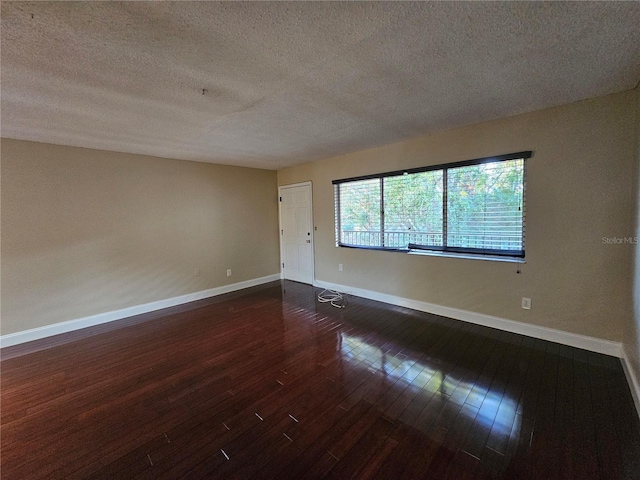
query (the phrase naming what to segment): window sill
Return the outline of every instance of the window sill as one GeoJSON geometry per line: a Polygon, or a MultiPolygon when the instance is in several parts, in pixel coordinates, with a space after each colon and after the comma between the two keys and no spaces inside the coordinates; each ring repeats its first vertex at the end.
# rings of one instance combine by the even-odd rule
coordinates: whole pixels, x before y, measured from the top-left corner
{"type": "Polygon", "coordinates": [[[497,261],[497,262],[514,263],[523,264],[527,262],[524,258],[493,255],[471,254],[461,253],[444,252],[421,250],[411,250],[407,252],[411,255],[416,255],[451,258],[458,258],[474,260],[497,261]]]}

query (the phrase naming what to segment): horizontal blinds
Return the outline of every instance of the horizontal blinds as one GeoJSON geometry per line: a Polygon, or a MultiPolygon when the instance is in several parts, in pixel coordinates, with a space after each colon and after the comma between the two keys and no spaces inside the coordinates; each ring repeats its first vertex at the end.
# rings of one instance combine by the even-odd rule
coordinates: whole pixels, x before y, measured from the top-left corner
{"type": "Polygon", "coordinates": [[[524,221],[525,159],[531,157],[531,151],[480,159],[445,165],[439,168],[431,167],[334,181],[336,208],[336,243],[340,246],[396,250],[417,249],[503,255],[524,257],[524,221]]]}
{"type": "Polygon", "coordinates": [[[524,159],[447,169],[447,228],[446,247],[451,248],[460,248],[507,251],[516,253],[523,251],[523,175],[524,159]]]}
{"type": "Polygon", "coordinates": [[[445,164],[432,165],[423,167],[400,170],[381,173],[341,179],[333,180],[331,184],[340,184],[369,179],[374,179],[418,173],[426,171],[441,170],[465,166],[476,165],[484,163],[492,163],[506,161],[516,159],[527,159],[532,157],[532,151],[522,151],[508,154],[490,157],[486,157],[445,164]]]}
{"type": "Polygon", "coordinates": [[[400,176],[384,178],[384,247],[407,248],[410,243],[433,246],[443,246],[443,174],[442,170],[400,176]]]}
{"type": "Polygon", "coordinates": [[[373,247],[382,247],[381,224],[381,179],[371,179],[337,185],[340,200],[339,213],[340,229],[338,243],[343,245],[373,247]]]}

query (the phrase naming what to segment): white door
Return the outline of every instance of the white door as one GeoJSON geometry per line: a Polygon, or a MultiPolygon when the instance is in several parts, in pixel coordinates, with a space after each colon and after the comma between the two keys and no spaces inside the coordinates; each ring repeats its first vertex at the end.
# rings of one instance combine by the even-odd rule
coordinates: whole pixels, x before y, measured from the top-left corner
{"type": "Polygon", "coordinates": [[[280,200],[281,256],[282,270],[284,278],[309,284],[313,284],[314,270],[313,240],[312,203],[312,189],[310,183],[285,186],[279,188],[280,200]]]}

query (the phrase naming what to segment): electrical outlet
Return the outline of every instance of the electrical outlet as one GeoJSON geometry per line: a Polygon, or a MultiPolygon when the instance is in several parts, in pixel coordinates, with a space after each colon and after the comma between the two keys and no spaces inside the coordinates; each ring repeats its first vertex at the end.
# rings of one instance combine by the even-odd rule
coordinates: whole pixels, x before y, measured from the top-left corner
{"type": "Polygon", "coordinates": [[[525,309],[530,310],[531,308],[531,298],[523,297],[522,298],[522,308],[525,309]]]}
{"type": "Polygon", "coordinates": [[[227,275],[229,278],[232,274],[232,270],[231,269],[227,269],[227,275]]]}
{"type": "Polygon", "coordinates": [[[195,269],[194,272],[194,276],[200,276],[201,272],[200,269],[195,269]]]}
{"type": "Polygon", "coordinates": [[[339,264],[338,266],[338,270],[341,271],[343,271],[343,264],[339,264]]]}

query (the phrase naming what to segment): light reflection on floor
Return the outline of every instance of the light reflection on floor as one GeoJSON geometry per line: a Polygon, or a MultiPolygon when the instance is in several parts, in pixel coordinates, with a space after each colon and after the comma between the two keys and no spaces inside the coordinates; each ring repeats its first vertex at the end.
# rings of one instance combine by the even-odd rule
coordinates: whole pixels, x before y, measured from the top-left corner
{"type": "MultiPolygon", "coordinates": [[[[347,361],[358,363],[365,362],[369,370],[383,375],[413,389],[417,384],[422,392],[430,398],[434,395],[449,396],[454,393],[461,398],[467,398],[473,389],[474,396],[482,398],[482,406],[486,411],[497,412],[495,416],[486,416],[480,415],[474,417],[475,421],[481,424],[494,435],[500,435],[517,438],[519,434],[521,419],[517,412],[517,402],[506,395],[481,388],[479,385],[463,382],[446,374],[441,370],[437,369],[404,355],[388,355],[376,346],[368,343],[360,337],[353,336],[340,332],[340,345],[342,356],[347,361]],[[415,377],[405,375],[411,369],[421,371],[415,377]],[[406,380],[408,376],[412,381],[406,380]]],[[[472,410],[460,409],[461,414],[466,414],[472,410]]]]}

